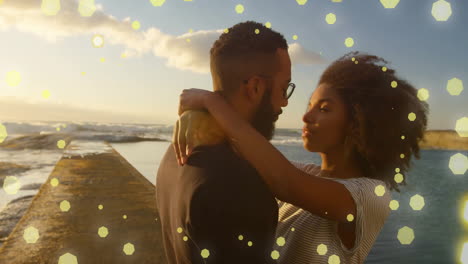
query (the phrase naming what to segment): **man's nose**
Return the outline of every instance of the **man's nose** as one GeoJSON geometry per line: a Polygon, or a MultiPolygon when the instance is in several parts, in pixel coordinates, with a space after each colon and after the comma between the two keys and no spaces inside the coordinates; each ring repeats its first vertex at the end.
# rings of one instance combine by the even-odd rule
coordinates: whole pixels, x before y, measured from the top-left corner
{"type": "Polygon", "coordinates": [[[286,107],[288,104],[288,100],[290,99],[284,98],[283,99],[281,105],[281,107],[286,107]]]}

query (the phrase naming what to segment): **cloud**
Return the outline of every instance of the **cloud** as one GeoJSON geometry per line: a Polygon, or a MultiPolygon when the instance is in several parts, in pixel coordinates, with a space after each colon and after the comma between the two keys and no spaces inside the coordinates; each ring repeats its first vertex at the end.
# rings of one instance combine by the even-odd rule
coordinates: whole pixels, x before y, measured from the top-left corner
{"type": "Polygon", "coordinates": [[[301,45],[297,43],[294,43],[290,45],[288,51],[291,59],[291,63],[294,65],[301,64],[322,64],[326,62],[320,55],[314,52],[306,51],[301,45]]]}
{"type": "Polygon", "coordinates": [[[16,97],[0,97],[0,115],[3,121],[10,120],[64,121],[95,122],[130,123],[149,123],[156,124],[162,121],[167,123],[166,117],[155,115],[151,115],[140,113],[134,113],[127,111],[125,113],[114,109],[108,109],[86,108],[68,103],[66,104],[49,100],[43,102],[26,98],[16,97]]]}
{"type": "MultiPolygon", "coordinates": [[[[61,1],[61,10],[54,16],[47,16],[41,11],[41,0],[12,0],[3,2],[0,9],[0,30],[6,31],[12,28],[22,32],[31,33],[42,37],[51,42],[59,41],[67,37],[78,36],[89,36],[91,46],[91,39],[94,34],[104,35],[105,45],[124,45],[127,57],[141,56],[149,53],[166,59],[166,66],[170,67],[204,74],[209,73],[209,50],[213,43],[224,30],[203,30],[176,36],[165,33],[154,27],[149,28],[145,31],[136,31],[131,26],[132,21],[129,17],[120,21],[111,15],[106,14],[102,5],[96,5],[96,10],[91,17],[82,17],[78,11],[78,1],[73,0],[61,1]]],[[[305,50],[299,43],[292,43],[289,50],[292,64],[319,64],[325,62],[319,54],[305,50]]]]}

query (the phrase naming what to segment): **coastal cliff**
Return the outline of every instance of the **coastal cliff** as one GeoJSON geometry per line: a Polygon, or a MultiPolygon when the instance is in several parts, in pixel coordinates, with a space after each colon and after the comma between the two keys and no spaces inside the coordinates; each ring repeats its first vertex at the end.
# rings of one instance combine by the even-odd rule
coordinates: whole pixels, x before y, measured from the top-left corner
{"type": "Polygon", "coordinates": [[[420,143],[420,149],[434,149],[455,150],[468,150],[468,137],[461,137],[456,131],[452,130],[431,130],[425,132],[424,139],[420,143]]]}

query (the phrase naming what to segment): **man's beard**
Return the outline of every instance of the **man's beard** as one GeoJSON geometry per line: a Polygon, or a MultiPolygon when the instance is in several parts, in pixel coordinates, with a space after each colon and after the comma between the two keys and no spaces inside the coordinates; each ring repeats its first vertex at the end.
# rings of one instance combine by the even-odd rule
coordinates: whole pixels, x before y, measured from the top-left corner
{"type": "Polygon", "coordinates": [[[272,139],[274,134],[275,124],[277,116],[271,103],[271,87],[268,87],[263,95],[262,99],[258,108],[253,118],[252,125],[255,129],[267,139],[270,140],[272,139]]]}

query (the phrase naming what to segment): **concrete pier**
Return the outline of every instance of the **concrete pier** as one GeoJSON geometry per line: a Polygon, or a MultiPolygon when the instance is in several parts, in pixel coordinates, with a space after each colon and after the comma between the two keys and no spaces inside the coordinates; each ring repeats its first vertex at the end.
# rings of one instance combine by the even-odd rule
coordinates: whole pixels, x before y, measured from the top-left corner
{"type": "Polygon", "coordinates": [[[60,263],[67,264],[78,263],[82,264],[97,263],[103,264],[110,263],[150,263],[161,264],[166,263],[161,238],[161,226],[159,222],[156,206],[154,185],[143,176],[109,145],[103,142],[73,142],[69,145],[49,177],[32,201],[29,207],[0,249],[0,263],[19,264],[60,263]]]}

